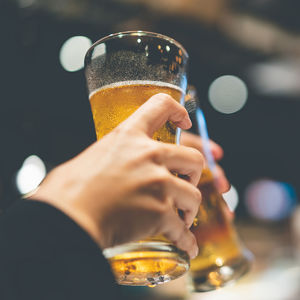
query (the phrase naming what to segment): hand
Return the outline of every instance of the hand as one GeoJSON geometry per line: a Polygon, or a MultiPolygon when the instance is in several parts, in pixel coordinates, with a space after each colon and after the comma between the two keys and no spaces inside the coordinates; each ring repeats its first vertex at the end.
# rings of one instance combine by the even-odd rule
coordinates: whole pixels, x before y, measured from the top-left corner
{"type": "MultiPolygon", "coordinates": [[[[194,134],[187,132],[182,132],[180,143],[183,145],[197,149],[201,152],[203,153],[203,146],[202,142],[201,137],[198,136],[194,134]]],[[[230,184],[226,177],[226,176],[222,168],[218,165],[216,166],[217,170],[217,176],[216,181],[218,190],[220,193],[224,193],[228,191],[230,188],[230,184]]],[[[210,140],[210,145],[211,151],[213,156],[216,161],[222,159],[224,153],[222,147],[216,143],[214,141],[210,140]]]]}
{"type": "Polygon", "coordinates": [[[183,129],[187,129],[191,126],[191,122],[185,109],[167,94],[157,94],[151,98],[126,120],[99,141],[93,144],[78,156],[53,170],[47,177],[38,190],[31,198],[47,202],[61,210],[73,219],[91,235],[101,248],[105,248],[154,235],[162,234],[179,248],[188,252],[191,257],[195,257],[198,251],[195,238],[189,229],[197,213],[201,198],[201,194],[196,187],[199,180],[203,166],[203,157],[199,151],[192,148],[159,142],[151,139],[153,133],[169,120],[183,129]],[[187,180],[182,179],[171,174],[175,172],[184,175],[187,180]],[[177,214],[175,208],[180,209],[183,213],[183,220],[177,214]]]}

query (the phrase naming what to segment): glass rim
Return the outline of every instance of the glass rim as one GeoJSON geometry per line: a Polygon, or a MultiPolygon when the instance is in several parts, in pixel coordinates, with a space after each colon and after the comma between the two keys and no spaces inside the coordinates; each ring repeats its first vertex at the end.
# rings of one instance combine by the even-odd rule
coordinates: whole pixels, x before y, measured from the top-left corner
{"type": "Polygon", "coordinates": [[[92,45],[87,51],[86,54],[86,58],[90,52],[94,48],[98,45],[108,40],[109,40],[113,39],[117,37],[130,36],[147,36],[154,37],[169,41],[169,42],[173,44],[177,47],[182,50],[184,55],[188,58],[189,58],[188,52],[186,50],[181,44],[174,39],[165,35],[153,32],[152,32],[140,30],[136,31],[127,31],[114,33],[106,36],[98,40],[94,43],[92,45]]]}

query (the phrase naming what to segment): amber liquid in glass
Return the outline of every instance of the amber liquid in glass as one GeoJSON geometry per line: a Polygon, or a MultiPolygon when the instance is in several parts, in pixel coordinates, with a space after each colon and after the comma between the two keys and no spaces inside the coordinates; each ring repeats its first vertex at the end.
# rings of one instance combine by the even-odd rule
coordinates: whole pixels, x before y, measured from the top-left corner
{"type": "MultiPolygon", "coordinates": [[[[134,81],[130,82],[122,82],[109,85],[93,92],[90,96],[90,100],[97,137],[99,139],[109,132],[127,118],[152,96],[158,93],[163,93],[168,94],[173,97],[176,101],[180,102],[183,94],[182,90],[173,85],[161,82],[143,81],[134,81]]],[[[175,143],[176,126],[169,122],[154,134],[153,138],[160,141],[168,143],[175,143]]]]}
{"type": "Polygon", "coordinates": [[[202,200],[197,217],[196,224],[193,225],[192,230],[196,237],[199,248],[199,253],[197,257],[191,261],[190,274],[192,279],[192,283],[194,291],[206,291],[215,289],[235,280],[246,272],[249,267],[249,261],[245,256],[243,249],[239,241],[238,236],[226,210],[228,210],[227,205],[215,186],[214,180],[211,171],[205,168],[198,186],[202,194],[202,200]]]}
{"type": "MultiPolygon", "coordinates": [[[[174,246],[161,235],[156,237],[152,237],[134,244],[134,250],[130,252],[130,246],[127,251],[115,251],[108,257],[117,281],[121,284],[128,285],[144,285],[153,286],[157,284],[165,282],[178,277],[186,272],[188,268],[188,257],[186,253],[178,249],[174,246]],[[151,244],[159,243],[165,246],[159,251],[152,251],[151,244]]],[[[122,82],[103,87],[97,90],[90,95],[90,100],[97,137],[99,139],[109,132],[126,119],[136,110],[152,96],[158,93],[166,93],[173,97],[176,101],[180,102],[183,96],[182,90],[173,85],[161,82],[145,81],[134,81],[130,82],[122,82]]],[[[168,122],[154,134],[153,138],[160,141],[170,143],[175,143],[176,139],[176,127],[170,122],[168,122]]]]}

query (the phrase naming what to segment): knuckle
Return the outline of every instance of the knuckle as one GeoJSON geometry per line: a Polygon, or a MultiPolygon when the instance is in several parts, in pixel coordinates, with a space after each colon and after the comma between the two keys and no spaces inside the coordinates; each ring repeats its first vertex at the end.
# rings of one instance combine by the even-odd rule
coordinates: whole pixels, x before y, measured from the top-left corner
{"type": "Polygon", "coordinates": [[[166,148],[164,144],[163,143],[153,142],[151,146],[149,148],[148,154],[151,160],[156,163],[159,164],[163,163],[162,162],[162,158],[165,156],[166,150],[166,148]]]}
{"type": "Polygon", "coordinates": [[[126,135],[127,137],[133,135],[136,131],[136,130],[133,126],[129,126],[127,123],[123,123],[122,126],[118,126],[119,128],[119,133],[126,135]]]}
{"type": "Polygon", "coordinates": [[[127,136],[132,134],[134,130],[135,129],[131,127],[126,124],[120,124],[112,130],[111,133],[115,135],[120,136],[126,135],[127,136]]]}
{"type": "Polygon", "coordinates": [[[200,204],[202,200],[202,195],[200,191],[196,186],[194,190],[195,192],[195,197],[197,201],[197,204],[200,204]]]}
{"type": "Polygon", "coordinates": [[[170,172],[164,167],[157,167],[156,170],[155,174],[152,179],[152,182],[157,185],[165,187],[170,181],[172,179],[171,176],[170,172]]]}
{"type": "Polygon", "coordinates": [[[151,140],[151,144],[150,142],[147,146],[147,148],[146,152],[149,157],[154,159],[159,158],[161,152],[161,148],[160,144],[156,142],[151,140]]]}
{"type": "MultiPolygon", "coordinates": [[[[173,106],[177,104],[177,103],[175,99],[174,99],[169,95],[164,93],[161,93],[157,94],[158,99],[161,101],[161,105],[165,107],[166,108],[170,108],[175,107],[173,106]]],[[[182,106],[178,105],[181,109],[185,110],[182,106]]]]}
{"type": "Polygon", "coordinates": [[[169,201],[165,199],[165,201],[161,201],[156,207],[154,211],[155,216],[157,223],[161,224],[164,227],[168,227],[170,212],[173,208],[170,201],[169,201]]]}
{"type": "Polygon", "coordinates": [[[194,148],[190,148],[192,153],[193,158],[195,162],[195,164],[203,166],[204,162],[204,157],[202,153],[198,150],[194,148]]]}
{"type": "Polygon", "coordinates": [[[162,203],[167,202],[168,195],[167,194],[167,186],[171,176],[167,170],[162,167],[156,167],[153,171],[152,173],[144,182],[145,189],[149,195],[158,200],[162,203]]]}
{"type": "Polygon", "coordinates": [[[190,202],[188,208],[188,212],[192,215],[190,216],[195,217],[197,215],[199,208],[200,205],[202,200],[201,195],[201,194],[198,190],[198,193],[196,188],[195,187],[195,191],[193,197],[194,198],[190,198],[190,202]]]}
{"type": "Polygon", "coordinates": [[[188,116],[188,113],[186,109],[181,105],[173,98],[169,95],[164,93],[159,93],[154,96],[161,102],[160,105],[164,107],[166,110],[170,110],[173,111],[173,118],[178,119],[178,121],[188,116]]]}
{"type": "Polygon", "coordinates": [[[159,173],[155,182],[159,185],[165,189],[166,189],[168,184],[169,184],[171,180],[171,176],[169,172],[165,171],[162,171],[160,175],[159,173]]]}
{"type": "Polygon", "coordinates": [[[202,169],[204,167],[205,161],[204,155],[201,153],[200,152],[200,156],[198,158],[198,164],[201,165],[202,169]]]}
{"type": "Polygon", "coordinates": [[[167,217],[170,211],[171,207],[170,202],[168,201],[162,201],[157,211],[158,216],[164,220],[168,218],[167,217]]]}
{"type": "Polygon", "coordinates": [[[202,172],[205,164],[205,160],[203,154],[199,152],[199,151],[195,149],[190,149],[193,151],[193,155],[189,156],[193,158],[193,170],[195,181],[194,183],[197,184],[200,179],[201,175],[202,172]]]}
{"type": "Polygon", "coordinates": [[[163,93],[158,93],[156,96],[163,102],[167,104],[172,103],[173,103],[174,100],[173,99],[170,95],[163,93]]]}

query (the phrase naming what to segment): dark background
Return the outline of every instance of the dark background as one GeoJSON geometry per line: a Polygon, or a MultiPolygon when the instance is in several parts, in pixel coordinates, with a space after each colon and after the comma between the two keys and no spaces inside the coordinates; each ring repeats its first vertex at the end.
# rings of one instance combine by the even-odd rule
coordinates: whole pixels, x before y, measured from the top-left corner
{"type": "MultiPolygon", "coordinates": [[[[159,1],[121,1],[111,0],[67,1],[25,0],[15,1],[1,0],[0,9],[0,71],[1,79],[0,138],[0,192],[1,208],[6,207],[17,194],[15,183],[15,175],[25,158],[34,153],[45,161],[48,169],[74,156],[94,141],[95,137],[83,70],[71,73],[64,70],[59,61],[59,52],[64,42],[69,38],[76,35],[88,36],[93,42],[104,36],[113,32],[128,30],[145,30],[158,32],[172,37],[184,45],[190,55],[191,63],[189,74],[190,83],[197,87],[202,106],[206,114],[210,136],[224,147],[225,156],[221,163],[231,181],[242,196],[248,184],[259,178],[268,178],[289,183],[293,186],[298,194],[300,190],[299,162],[300,144],[298,133],[300,126],[300,93],[264,94],[249,81],[248,70],[255,64],[280,59],[299,60],[300,52],[296,44],[300,29],[300,20],[298,16],[300,5],[298,0],[272,0],[198,1],[200,15],[193,7],[197,1],[188,1],[179,9],[163,9],[159,7],[159,1]],[[247,83],[249,94],[248,101],[241,111],[228,115],[215,111],[209,103],[207,97],[207,91],[212,81],[218,77],[227,74],[238,76],[247,83]],[[266,48],[261,45],[268,37],[268,33],[261,39],[255,40],[249,32],[238,26],[235,27],[236,36],[224,25],[236,20],[238,16],[250,18],[254,24],[260,24],[262,30],[271,25],[274,32],[283,32],[291,39],[278,38],[266,48]]],[[[246,213],[245,207],[241,203],[239,207],[241,215],[246,213]]]]}
{"type": "MultiPolygon", "coordinates": [[[[111,33],[129,30],[144,30],[158,32],[172,37],[184,45],[190,56],[189,82],[197,88],[201,104],[206,116],[210,136],[224,148],[225,155],[221,163],[230,181],[238,191],[240,198],[235,220],[239,234],[247,247],[253,252],[255,259],[251,272],[235,286],[209,293],[192,295],[192,299],[298,300],[300,296],[299,284],[300,274],[300,212],[298,196],[300,192],[300,139],[298,133],[300,126],[300,2],[296,0],[0,0],[0,158],[0,211],[10,205],[19,195],[16,184],[16,175],[26,158],[34,153],[44,161],[48,170],[76,155],[96,140],[83,70],[68,73],[59,62],[59,53],[65,41],[74,36],[86,36],[94,42],[111,33]],[[287,183],[294,189],[298,208],[287,199],[275,207],[286,211],[280,218],[266,219],[253,215],[245,203],[247,189],[252,183],[263,178],[287,183]],[[208,90],[212,82],[221,75],[234,75],[243,80],[248,88],[248,99],[246,105],[238,112],[231,114],[218,113],[208,101],[208,90]],[[262,76],[252,71],[259,66],[275,66],[262,76]]],[[[175,281],[156,289],[136,288],[124,288],[127,293],[140,299],[184,299],[179,295],[184,289],[184,282],[175,281]],[[159,294],[161,289],[165,289],[166,298],[159,294]]],[[[260,199],[254,197],[260,216],[272,210],[274,191],[260,199]]]]}

